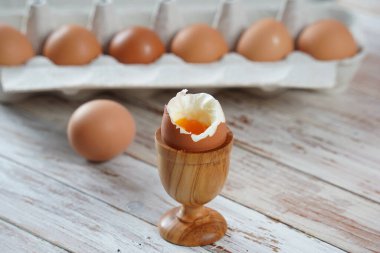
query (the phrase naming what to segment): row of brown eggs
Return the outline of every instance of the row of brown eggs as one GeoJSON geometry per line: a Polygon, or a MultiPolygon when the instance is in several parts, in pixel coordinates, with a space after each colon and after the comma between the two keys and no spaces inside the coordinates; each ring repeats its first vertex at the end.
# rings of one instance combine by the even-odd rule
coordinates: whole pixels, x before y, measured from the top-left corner
{"type": "MultiPolygon", "coordinates": [[[[319,60],[338,60],[353,56],[357,53],[358,48],[352,35],[346,26],[340,22],[332,19],[319,21],[306,27],[300,34],[295,43],[283,23],[272,18],[266,18],[256,22],[243,32],[237,43],[235,51],[252,61],[277,61],[282,59],[296,48],[310,55],[319,60]]],[[[43,55],[47,57],[57,65],[81,65],[88,64],[102,53],[101,47],[94,34],[85,28],[77,25],[66,25],[51,33],[43,47],[43,55]]],[[[205,24],[193,24],[179,31],[174,37],[170,45],[170,51],[187,62],[194,63],[207,63],[217,61],[223,57],[228,51],[228,46],[221,33],[215,29],[205,24]]],[[[154,62],[165,53],[165,47],[157,34],[149,28],[135,26],[124,30],[116,34],[109,44],[108,53],[122,63],[131,64],[146,64],[154,62]]],[[[35,55],[31,44],[24,35],[12,27],[0,24],[0,65],[21,65],[35,55]]]]}

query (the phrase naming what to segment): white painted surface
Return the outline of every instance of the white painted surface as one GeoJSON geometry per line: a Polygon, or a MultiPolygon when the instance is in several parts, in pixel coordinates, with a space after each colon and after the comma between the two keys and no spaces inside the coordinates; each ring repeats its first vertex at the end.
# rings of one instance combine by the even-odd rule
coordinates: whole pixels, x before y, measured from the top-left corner
{"type": "MultiPolygon", "coordinates": [[[[3,108],[0,114],[4,124],[0,123],[0,130],[10,129],[12,124],[17,124],[20,128],[15,131],[10,131],[9,137],[15,142],[9,149],[2,149],[2,154],[11,164],[15,162],[21,166],[45,175],[63,183],[65,187],[85,193],[86,197],[90,196],[108,204],[117,209],[137,217],[152,225],[156,224],[161,215],[176,204],[164,191],[159,180],[157,172],[152,166],[124,155],[110,162],[103,164],[91,164],[76,156],[67,144],[65,135],[62,131],[65,126],[64,122],[69,108],[62,106],[59,100],[55,100],[58,106],[54,106],[53,100],[48,102],[50,106],[46,106],[44,99],[36,99],[35,107],[44,104],[45,111],[41,106],[38,111],[29,110],[33,108],[28,106],[28,113],[22,108],[15,108],[10,110],[3,108]],[[46,121],[39,115],[34,115],[35,112],[47,112],[53,113],[48,117],[54,121],[46,121]],[[60,116],[55,112],[58,108],[61,112],[60,116]],[[4,122],[14,122],[9,124],[4,122]]],[[[229,226],[228,234],[222,240],[211,246],[205,247],[206,250],[223,250],[233,252],[305,252],[311,245],[316,252],[335,251],[339,252],[339,250],[318,240],[307,236],[252,210],[219,196],[210,206],[221,212],[227,219],[229,226]]],[[[0,140],[0,147],[5,146],[7,140],[0,140]]],[[[38,227],[38,233],[45,235],[38,227]]],[[[92,222],[86,219],[85,223],[92,222]]],[[[37,224],[27,225],[33,227],[37,224]]]]}

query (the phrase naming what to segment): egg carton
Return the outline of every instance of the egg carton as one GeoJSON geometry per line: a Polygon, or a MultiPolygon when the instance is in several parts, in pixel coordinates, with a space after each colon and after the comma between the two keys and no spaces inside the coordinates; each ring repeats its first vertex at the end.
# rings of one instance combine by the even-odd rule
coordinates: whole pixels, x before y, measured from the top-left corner
{"type": "Polygon", "coordinates": [[[363,48],[353,57],[338,61],[319,61],[302,52],[294,51],[281,61],[273,62],[253,62],[232,51],[242,32],[255,21],[267,17],[274,17],[284,22],[291,34],[296,37],[302,28],[315,21],[326,18],[335,18],[346,24],[351,29],[358,44],[363,45],[363,37],[360,31],[355,25],[355,19],[353,15],[334,2],[322,2],[297,0],[275,1],[253,1],[243,0],[203,1],[168,0],[158,1],[102,1],[95,3],[89,0],[67,1],[52,0],[48,2],[41,0],[33,2],[20,11],[0,12],[0,22],[6,22],[18,28],[27,35],[38,55],[29,60],[25,65],[0,69],[0,100],[8,102],[16,101],[37,92],[55,92],[72,99],[84,99],[102,90],[113,90],[121,95],[131,89],[142,90],[146,89],[169,88],[179,89],[186,88],[212,89],[217,88],[240,87],[267,93],[271,93],[290,88],[321,90],[332,92],[345,90],[365,55],[363,48]],[[170,53],[166,53],[157,61],[151,64],[123,64],[105,53],[86,66],[57,66],[41,54],[44,41],[51,32],[64,24],[82,24],[93,31],[106,52],[107,45],[116,32],[133,25],[147,26],[155,30],[168,49],[171,40],[177,31],[191,23],[207,23],[220,31],[226,40],[231,51],[219,61],[207,64],[191,64],[170,53]]]}

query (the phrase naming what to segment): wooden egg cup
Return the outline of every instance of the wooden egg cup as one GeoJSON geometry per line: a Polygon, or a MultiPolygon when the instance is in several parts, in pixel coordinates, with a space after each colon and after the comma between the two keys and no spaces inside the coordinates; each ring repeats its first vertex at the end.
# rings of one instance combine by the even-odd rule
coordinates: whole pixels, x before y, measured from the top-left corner
{"type": "Polygon", "coordinates": [[[178,245],[187,246],[200,246],[210,244],[222,238],[226,232],[227,228],[227,224],[223,216],[214,210],[203,206],[217,196],[220,192],[225,182],[229,169],[230,153],[233,141],[233,136],[232,132],[228,132],[226,142],[221,146],[215,149],[209,151],[197,153],[192,153],[174,149],[165,144],[161,138],[161,132],[158,128],[155,137],[156,148],[158,153],[158,167],[161,181],[167,193],[177,201],[182,204],[182,206],[174,208],[165,213],[161,218],[158,225],[160,234],[165,240],[178,245]]]}

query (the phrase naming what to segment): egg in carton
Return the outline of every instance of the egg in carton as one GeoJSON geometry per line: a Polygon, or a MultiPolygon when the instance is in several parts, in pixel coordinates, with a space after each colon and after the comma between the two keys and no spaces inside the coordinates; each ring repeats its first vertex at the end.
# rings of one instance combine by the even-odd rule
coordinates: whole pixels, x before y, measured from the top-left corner
{"type": "Polygon", "coordinates": [[[208,23],[221,32],[229,46],[230,52],[219,61],[209,64],[190,64],[170,53],[165,54],[156,62],[148,65],[128,64],[121,64],[108,55],[102,55],[90,64],[83,66],[57,66],[44,56],[36,56],[23,66],[6,68],[2,69],[1,77],[2,91],[0,97],[1,101],[16,101],[38,91],[53,91],[66,98],[84,100],[103,90],[114,90],[117,94],[122,96],[129,93],[129,89],[138,89],[140,94],[148,94],[157,88],[194,88],[200,90],[207,88],[210,93],[214,89],[226,87],[243,87],[261,95],[276,94],[287,88],[298,88],[320,90],[331,92],[344,90],[349,83],[365,54],[363,48],[354,57],[338,61],[319,61],[302,52],[294,51],[286,59],[276,62],[256,62],[250,61],[233,51],[242,32],[255,21],[265,17],[275,16],[285,24],[293,37],[297,36],[303,27],[323,18],[336,18],[350,27],[357,41],[361,44],[360,31],[354,29],[353,17],[334,3],[323,4],[307,3],[301,0],[285,0],[280,8],[267,7],[261,8],[252,2],[235,0],[225,0],[212,7],[204,8],[200,2],[187,5],[193,8],[185,8],[175,0],[164,0],[143,9],[136,8],[136,12],[121,8],[112,2],[107,0],[97,3],[93,12],[65,15],[54,10],[44,1],[39,0],[31,4],[26,20],[26,33],[37,53],[41,53],[43,44],[49,34],[60,25],[73,22],[85,25],[93,31],[105,51],[110,40],[120,29],[133,25],[144,25],[154,29],[168,49],[173,36],[183,27],[196,22],[208,23]]]}

